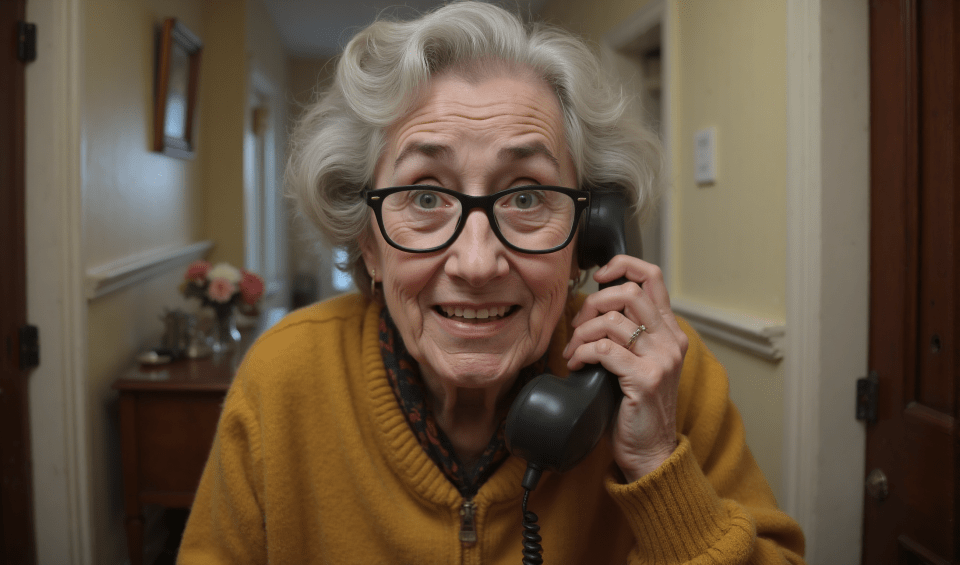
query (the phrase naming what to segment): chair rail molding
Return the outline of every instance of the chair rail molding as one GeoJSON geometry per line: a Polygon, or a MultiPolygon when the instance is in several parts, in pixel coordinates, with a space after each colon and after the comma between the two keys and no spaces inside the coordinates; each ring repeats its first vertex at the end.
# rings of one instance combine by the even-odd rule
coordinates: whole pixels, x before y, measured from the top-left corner
{"type": "Polygon", "coordinates": [[[765,360],[773,362],[780,361],[784,356],[785,323],[781,320],[768,319],[702,304],[695,301],[678,298],[671,298],[671,310],[688,322],[702,335],[765,360]]]}
{"type": "Polygon", "coordinates": [[[196,243],[175,247],[152,250],[122,258],[107,264],[87,269],[85,280],[85,287],[87,300],[93,300],[137,282],[151,278],[166,271],[205,257],[214,244],[210,239],[196,243]]]}

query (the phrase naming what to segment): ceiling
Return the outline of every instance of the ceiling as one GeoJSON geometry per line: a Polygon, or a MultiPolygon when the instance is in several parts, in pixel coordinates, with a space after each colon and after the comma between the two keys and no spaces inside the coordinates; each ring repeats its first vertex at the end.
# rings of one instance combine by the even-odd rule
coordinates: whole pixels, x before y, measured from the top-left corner
{"type": "MultiPolygon", "coordinates": [[[[336,55],[357,31],[375,20],[378,14],[385,13],[395,18],[408,19],[437,6],[449,3],[441,0],[352,0],[262,0],[282,36],[287,51],[294,56],[309,58],[324,58],[336,55]]],[[[547,0],[514,0],[505,2],[493,0],[483,0],[503,5],[512,11],[527,14],[537,14],[547,0]]]]}

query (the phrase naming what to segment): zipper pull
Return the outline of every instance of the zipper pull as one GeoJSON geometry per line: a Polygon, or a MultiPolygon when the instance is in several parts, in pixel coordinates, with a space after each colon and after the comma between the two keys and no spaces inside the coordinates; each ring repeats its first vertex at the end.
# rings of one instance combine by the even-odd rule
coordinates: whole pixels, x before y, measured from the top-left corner
{"type": "Polygon", "coordinates": [[[460,509],[461,522],[461,526],[459,534],[459,539],[464,547],[471,547],[476,544],[477,540],[476,525],[475,527],[474,515],[476,507],[472,499],[468,499],[462,505],[460,509]]]}

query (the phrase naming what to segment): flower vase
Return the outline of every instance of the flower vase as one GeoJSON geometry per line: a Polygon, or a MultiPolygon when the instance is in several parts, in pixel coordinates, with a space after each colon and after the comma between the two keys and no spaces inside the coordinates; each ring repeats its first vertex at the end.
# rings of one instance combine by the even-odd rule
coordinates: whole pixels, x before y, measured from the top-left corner
{"type": "Polygon", "coordinates": [[[214,325],[212,335],[213,340],[212,344],[212,348],[215,353],[230,351],[234,349],[239,341],[241,336],[236,324],[236,319],[233,306],[228,304],[215,304],[213,308],[215,315],[214,325]]]}

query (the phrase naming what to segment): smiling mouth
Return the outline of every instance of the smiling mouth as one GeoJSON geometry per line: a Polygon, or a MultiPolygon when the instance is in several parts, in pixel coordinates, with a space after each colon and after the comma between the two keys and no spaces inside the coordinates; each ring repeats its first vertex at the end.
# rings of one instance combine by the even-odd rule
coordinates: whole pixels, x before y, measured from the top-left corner
{"type": "Polygon", "coordinates": [[[435,306],[436,311],[446,318],[475,323],[487,322],[501,319],[510,315],[517,309],[517,306],[504,306],[478,309],[462,307],[435,306]]]}

